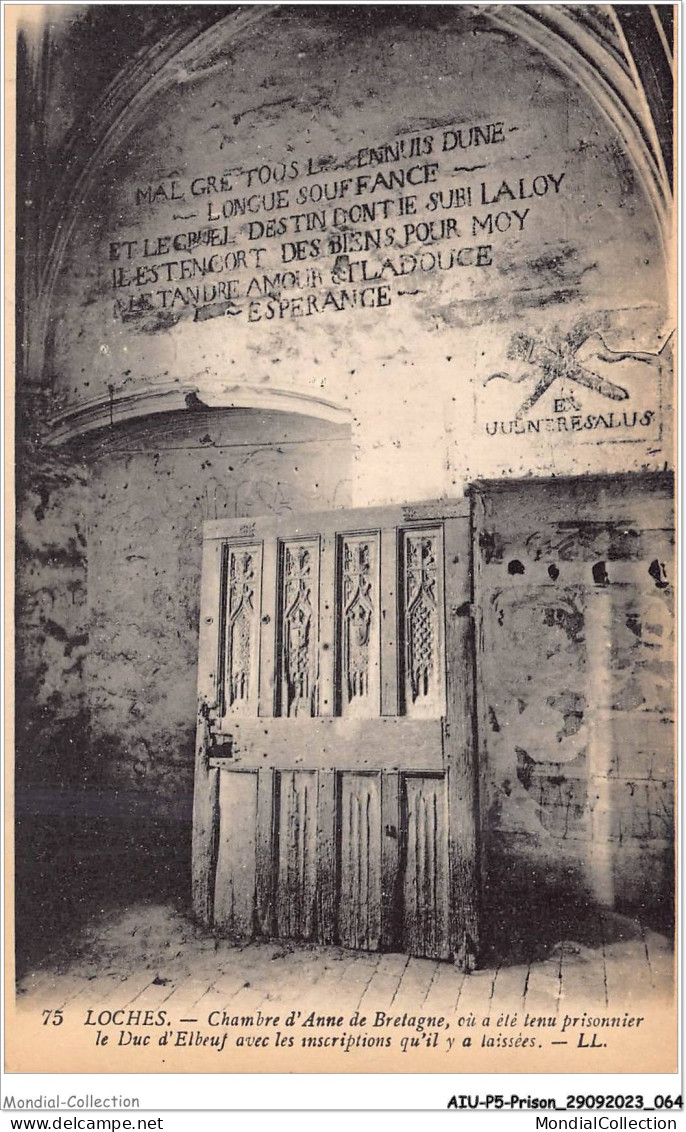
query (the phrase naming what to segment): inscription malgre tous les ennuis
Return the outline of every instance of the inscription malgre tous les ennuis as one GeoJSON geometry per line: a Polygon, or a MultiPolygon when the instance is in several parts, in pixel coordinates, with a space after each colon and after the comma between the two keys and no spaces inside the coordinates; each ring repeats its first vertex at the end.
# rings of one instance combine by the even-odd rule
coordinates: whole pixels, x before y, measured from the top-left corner
{"type": "Polygon", "coordinates": [[[399,293],[394,284],[412,277],[474,275],[495,265],[498,240],[522,235],[543,203],[558,198],[564,190],[565,172],[557,169],[508,178],[488,173],[488,163],[478,163],[479,175],[469,177],[470,167],[454,164],[461,151],[479,149],[487,153],[508,145],[519,127],[500,121],[441,129],[438,133],[408,134],[377,146],[364,146],[347,157],[296,158],[134,186],[131,218],[136,230],[108,241],[108,269],[115,317],[134,324],[152,312],[166,312],[164,318],[231,316],[255,323],[306,317],[348,310],[390,307],[399,293]],[[170,214],[164,230],[140,231],[152,211],[170,214]]]}

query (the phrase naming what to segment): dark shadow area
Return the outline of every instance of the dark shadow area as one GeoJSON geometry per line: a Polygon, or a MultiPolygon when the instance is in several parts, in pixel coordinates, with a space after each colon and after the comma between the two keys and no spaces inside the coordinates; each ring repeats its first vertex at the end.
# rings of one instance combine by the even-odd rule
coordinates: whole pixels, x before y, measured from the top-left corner
{"type": "Polygon", "coordinates": [[[491,862],[488,878],[484,886],[481,966],[486,968],[498,965],[508,966],[548,958],[560,944],[600,950],[614,943],[640,937],[645,928],[671,937],[674,930],[674,911],[671,893],[655,894],[650,904],[623,904],[612,909],[601,906],[583,886],[576,872],[563,866],[556,869],[552,861],[545,869],[532,862],[496,859],[491,862]]]}
{"type": "MultiPolygon", "coordinates": [[[[67,970],[77,961],[88,962],[96,973],[108,960],[96,942],[100,932],[109,932],[119,960],[125,960],[129,950],[139,958],[140,940],[133,941],[139,924],[173,934],[172,945],[200,936],[211,938],[214,933],[196,927],[192,920],[190,901],[191,821],[145,817],[84,817],[24,814],[16,821],[16,948],[17,978],[44,966],[67,970]]],[[[567,883],[558,875],[553,887],[550,871],[495,861],[484,889],[481,969],[518,965],[554,957],[560,950],[603,949],[614,943],[640,938],[646,929],[672,937],[674,912],[668,897],[649,906],[625,907],[611,911],[600,907],[569,878],[567,883]]],[[[279,941],[278,948],[289,950],[310,945],[279,941]]]]}
{"type": "Polygon", "coordinates": [[[191,823],[182,820],[60,817],[42,815],[23,815],[16,821],[16,950],[17,977],[49,960],[52,966],[70,963],[79,953],[85,931],[96,921],[121,913],[137,903],[153,901],[168,904],[190,915],[190,873],[191,823]]]}

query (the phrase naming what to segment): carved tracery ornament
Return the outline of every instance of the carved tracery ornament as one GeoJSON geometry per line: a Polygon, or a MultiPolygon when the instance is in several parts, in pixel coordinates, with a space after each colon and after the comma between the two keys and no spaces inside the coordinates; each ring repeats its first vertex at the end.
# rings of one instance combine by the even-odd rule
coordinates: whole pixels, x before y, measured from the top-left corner
{"type": "Polygon", "coordinates": [[[404,604],[405,636],[405,694],[407,711],[411,713],[413,707],[437,702],[440,694],[439,678],[440,668],[440,638],[438,590],[439,580],[438,551],[439,543],[438,534],[434,532],[407,533],[405,540],[405,600],[404,604]]]}
{"type": "Polygon", "coordinates": [[[318,605],[319,547],[316,540],[306,543],[290,543],[283,546],[281,618],[280,634],[281,644],[281,714],[288,716],[316,716],[317,704],[318,605]]]}
{"type": "Polygon", "coordinates": [[[225,688],[226,710],[247,710],[251,702],[257,681],[256,658],[259,600],[259,547],[228,547],[227,581],[226,677],[225,688]]]}
{"type": "Polygon", "coordinates": [[[341,648],[340,667],[340,688],[342,709],[366,706],[373,708],[372,699],[377,686],[378,644],[376,630],[378,614],[378,536],[348,536],[343,539],[341,559],[342,583],[340,629],[341,648]]]}

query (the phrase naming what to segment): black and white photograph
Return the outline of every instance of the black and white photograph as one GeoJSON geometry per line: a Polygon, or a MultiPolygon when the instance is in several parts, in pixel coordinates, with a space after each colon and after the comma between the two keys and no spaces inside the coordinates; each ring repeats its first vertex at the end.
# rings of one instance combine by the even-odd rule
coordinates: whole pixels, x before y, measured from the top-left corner
{"type": "Polygon", "coordinates": [[[14,373],[6,379],[8,545],[15,570],[9,727],[6,1071],[25,1073],[667,1074],[676,1072],[675,886],[676,610],[675,534],[676,402],[675,4],[69,4],[5,5],[8,230],[6,335],[14,373]]]}

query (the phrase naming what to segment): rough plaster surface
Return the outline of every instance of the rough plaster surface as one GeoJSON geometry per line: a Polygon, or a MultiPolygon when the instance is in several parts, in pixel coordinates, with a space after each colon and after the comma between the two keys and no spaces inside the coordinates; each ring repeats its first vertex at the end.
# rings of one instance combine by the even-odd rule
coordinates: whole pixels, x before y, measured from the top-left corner
{"type": "Polygon", "coordinates": [[[16,641],[16,703],[17,767],[20,780],[56,786],[82,784],[88,778],[87,717],[85,701],[84,664],[88,649],[89,625],[87,598],[87,516],[89,501],[87,468],[62,455],[40,456],[30,447],[18,470],[16,559],[18,580],[15,612],[19,629],[16,641]]]}
{"type": "MultiPolygon", "coordinates": [[[[343,9],[285,9],[266,13],[253,33],[213,42],[212,53],[151,98],[80,204],[56,291],[54,344],[55,408],[74,408],[93,400],[125,397],[163,386],[194,389],[227,405],[238,393],[284,391],[327,400],[352,412],[355,432],[354,503],[363,505],[458,493],[470,477],[657,468],[670,457],[670,439],[659,426],[669,421],[669,358],[598,360],[598,332],[611,350],[659,352],[670,330],[661,239],[633,158],[585,90],[529,45],[471,10],[391,8],[347,15],[343,9]],[[436,188],[447,204],[420,218],[458,223],[457,237],[410,244],[410,254],[491,243],[493,266],[452,268],[392,279],[390,304],[382,309],[331,311],[311,317],[247,321],[246,313],[228,318],[225,305],[124,315],[114,307],[141,288],[112,290],[112,267],[151,264],[161,257],[142,254],[143,240],[208,225],[208,207],[246,195],[245,169],[296,161],[300,174],[292,181],[254,183],[250,191],[269,194],[285,184],[292,194],[317,182],[335,194],[351,154],[398,138],[432,134],[438,147],[445,128],[502,122],[503,142],[438,152],[436,180],[416,192],[420,208],[436,188]],[[541,371],[512,357],[512,337],[521,332],[555,350],[581,346],[595,371],[630,391],[621,408],[653,413],[652,426],[613,430],[489,435],[486,428],[502,418],[507,428],[541,371]],[[512,220],[506,232],[473,236],[473,217],[530,208],[524,227],[512,220]],[[190,196],[191,180],[227,171],[236,180],[232,191],[190,196]],[[137,189],[163,184],[167,194],[173,178],[184,200],[136,200],[137,189]],[[138,240],[135,258],[111,258],[111,242],[138,240]],[[458,207],[450,193],[470,186],[474,206],[458,207]],[[511,189],[494,205],[480,203],[481,183],[490,202],[504,181],[511,189]],[[307,161],[331,163],[320,176],[302,174],[307,161]],[[536,176],[549,179],[543,196],[531,191],[536,176]],[[77,326],[63,314],[73,308],[84,312],[77,326]]],[[[249,214],[228,219],[230,251],[264,246],[269,276],[283,266],[279,249],[296,235],[249,240],[249,214]]],[[[538,403],[536,417],[555,417],[554,398],[575,395],[583,414],[618,409],[606,396],[570,382],[556,384],[538,403]]],[[[331,269],[334,257],[311,258],[309,244],[295,267],[331,269]]],[[[326,228],[344,233],[387,226],[378,219],[326,228]]],[[[335,205],[400,195],[396,191],[330,201],[327,222],[335,205]]],[[[261,221],[316,207],[312,203],[256,216],[261,221]]],[[[262,272],[248,268],[233,273],[240,288],[262,272]]],[[[407,161],[371,167],[372,174],[409,165],[407,161]]],[[[288,298],[291,291],[272,285],[270,295],[288,298]]]]}
{"type": "Polygon", "coordinates": [[[672,512],[669,482],[654,478],[641,484],[626,480],[576,484],[571,492],[565,484],[523,485],[485,495],[479,529],[478,591],[481,611],[480,653],[483,787],[482,806],[494,884],[503,876],[519,890],[532,891],[536,885],[619,907],[658,904],[669,887],[674,833],[674,594],[672,512]],[[551,880],[551,862],[562,874],[551,880]]]}

